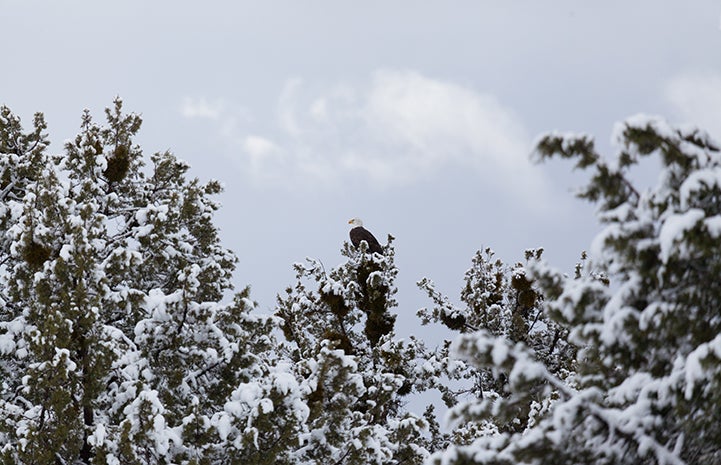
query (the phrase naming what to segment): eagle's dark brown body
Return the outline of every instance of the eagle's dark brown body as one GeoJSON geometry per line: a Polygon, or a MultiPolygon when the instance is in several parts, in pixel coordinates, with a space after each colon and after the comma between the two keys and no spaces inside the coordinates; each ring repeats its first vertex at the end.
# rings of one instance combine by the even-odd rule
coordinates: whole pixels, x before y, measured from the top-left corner
{"type": "Polygon", "coordinates": [[[368,252],[382,254],[382,248],[380,244],[374,236],[367,230],[363,226],[358,226],[351,229],[349,234],[352,243],[355,247],[359,247],[361,241],[366,241],[368,245],[368,252]]]}

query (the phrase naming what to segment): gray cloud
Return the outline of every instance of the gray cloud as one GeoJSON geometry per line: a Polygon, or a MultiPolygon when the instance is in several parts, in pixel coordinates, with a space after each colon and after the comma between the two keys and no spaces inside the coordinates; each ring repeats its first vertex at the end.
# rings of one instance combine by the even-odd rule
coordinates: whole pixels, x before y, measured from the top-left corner
{"type": "Polygon", "coordinates": [[[318,91],[299,78],[289,78],[279,93],[276,110],[277,125],[266,133],[254,131],[243,125],[219,103],[209,102],[204,98],[186,99],[183,114],[187,117],[204,117],[218,120],[230,145],[227,153],[251,182],[297,187],[303,184],[333,188],[351,181],[362,182],[381,188],[397,185],[410,185],[433,177],[438,171],[446,168],[472,170],[484,174],[483,178],[508,194],[529,202],[544,204],[545,182],[540,172],[528,162],[531,141],[520,118],[494,96],[451,81],[435,79],[414,71],[382,69],[374,72],[361,84],[338,83],[318,91]]]}

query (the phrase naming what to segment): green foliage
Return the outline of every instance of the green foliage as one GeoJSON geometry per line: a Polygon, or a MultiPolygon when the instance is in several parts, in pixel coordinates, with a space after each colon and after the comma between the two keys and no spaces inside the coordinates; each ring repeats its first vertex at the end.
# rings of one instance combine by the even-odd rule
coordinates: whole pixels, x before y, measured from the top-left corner
{"type": "Polygon", "coordinates": [[[124,112],[117,98],[100,125],[84,111],[78,135],[65,144],[63,153],[49,156],[43,116],[37,114],[28,133],[9,109],[0,106],[0,462],[44,464],[396,464],[721,463],[721,290],[716,282],[721,270],[721,155],[715,143],[698,130],[672,128],[661,120],[635,117],[615,129],[618,154],[612,161],[598,155],[591,137],[549,135],[538,141],[537,158],[569,158],[592,176],[579,195],[597,205],[604,230],[594,242],[591,260],[584,254],[571,277],[552,269],[542,260],[542,249],[526,250],[525,261],[507,266],[489,248],[475,253],[456,307],[425,278],[419,284],[435,305],[418,313],[424,324],[440,324],[456,335],[431,352],[417,338],[397,339],[395,333],[395,252],[391,235],[381,255],[343,244],[344,263],[328,271],[317,260],[295,265],[296,281],[278,300],[274,317],[258,315],[247,287],[229,299],[237,258],[221,245],[213,217],[219,206],[212,197],[221,192],[220,183],[189,178],[189,166],[167,151],[146,157],[135,141],[142,118],[124,112]],[[443,433],[430,406],[421,416],[407,410],[411,396],[437,388],[450,409],[451,432],[443,433]],[[642,157],[658,156],[662,174],[656,186],[642,191],[631,180],[642,157]]]}
{"type": "Polygon", "coordinates": [[[229,304],[219,304],[230,286],[236,257],[221,246],[212,216],[219,206],[209,197],[220,192],[220,183],[185,179],[189,167],[167,152],[151,156],[152,167],[146,175],[143,152],[132,140],[142,125],[139,115],[123,113],[120,98],[106,112],[106,125],[96,124],[87,110],[82,117],[79,135],[65,144],[63,155],[47,156],[42,115],[36,116],[34,132],[23,134],[19,119],[3,107],[0,111],[0,180],[2,184],[0,211],[0,300],[0,454],[5,463],[244,463],[249,441],[256,445],[256,456],[279,457],[278,433],[287,438],[295,434],[297,421],[289,411],[291,380],[277,388],[272,376],[283,377],[287,371],[273,355],[275,319],[250,315],[254,306],[245,289],[229,304]],[[274,405],[274,415],[250,417],[236,391],[249,384],[274,405]],[[235,433],[247,437],[229,446],[228,441],[235,433]]]}
{"type": "MultiPolygon", "coordinates": [[[[592,266],[580,264],[571,278],[536,260],[528,265],[526,276],[545,298],[544,313],[555,324],[568,330],[569,349],[577,350],[576,375],[569,380],[562,377],[563,363],[556,368],[526,341],[519,345],[513,331],[499,337],[494,327],[473,333],[469,331],[458,342],[458,350],[472,365],[508,375],[507,395],[465,404],[453,411],[460,424],[482,418],[516,418],[519,406],[533,396],[537,385],[550,394],[553,401],[540,407],[543,412],[523,429],[476,437],[469,443],[458,443],[434,458],[437,463],[552,463],[619,464],[623,463],[692,464],[721,463],[718,394],[721,381],[721,321],[718,310],[721,294],[715,283],[721,267],[718,254],[721,237],[721,158],[717,146],[698,130],[672,128],[661,120],[637,116],[616,127],[614,138],[620,151],[611,162],[597,154],[592,140],[586,136],[545,136],[536,147],[540,159],[555,157],[575,159],[577,167],[591,170],[591,179],[578,195],[599,205],[599,219],[606,227],[594,242],[592,266]],[[635,187],[631,171],[643,156],[659,156],[662,170],[657,185],[645,191],[635,187]]],[[[525,287],[525,282],[510,280],[516,291],[525,287]]]]}
{"type": "Polygon", "coordinates": [[[465,363],[450,354],[448,342],[438,353],[435,358],[443,361],[448,378],[466,380],[466,385],[454,391],[446,384],[437,385],[446,403],[452,410],[452,420],[457,425],[446,440],[458,444],[467,443],[479,435],[494,435],[504,431],[513,432],[523,431],[547,412],[548,407],[558,395],[556,391],[547,388],[543,379],[512,373],[512,354],[516,347],[530,360],[563,379],[569,379],[575,370],[575,349],[567,341],[568,331],[551,320],[543,309],[544,296],[527,273],[527,264],[541,259],[542,249],[527,250],[525,256],[527,263],[508,266],[496,257],[491,249],[487,248],[476,253],[465,276],[465,284],[461,293],[462,308],[455,307],[449,299],[436,291],[432,282],[427,279],[420,280],[419,285],[435,303],[434,309],[420,309],[419,315],[424,323],[441,323],[451,330],[469,336],[458,339],[454,350],[465,363]],[[484,345],[480,344],[480,333],[486,342],[496,340],[504,343],[484,345]],[[523,395],[513,391],[521,385],[525,386],[523,395]],[[475,402],[485,399],[482,408],[475,407],[475,402]]]}
{"type": "Polygon", "coordinates": [[[428,388],[427,375],[419,370],[418,359],[425,356],[425,349],[414,339],[407,341],[393,339],[394,314],[390,310],[396,305],[394,281],[397,273],[394,263],[393,239],[390,235],[382,255],[367,253],[364,242],[357,250],[346,243],[341,252],[348,259],[343,264],[327,272],[319,261],[309,261],[309,266],[296,263],[297,281],[279,300],[276,313],[282,320],[282,329],[288,341],[288,356],[294,363],[297,378],[306,389],[304,400],[309,408],[305,434],[296,455],[298,463],[335,463],[352,464],[421,463],[427,454],[425,432],[427,421],[404,410],[404,397],[428,388]]]}
{"type": "Polygon", "coordinates": [[[118,145],[113,152],[113,153],[107,160],[107,166],[103,172],[103,175],[111,184],[121,182],[126,176],[130,168],[130,163],[131,161],[128,148],[123,145],[118,145]]]}

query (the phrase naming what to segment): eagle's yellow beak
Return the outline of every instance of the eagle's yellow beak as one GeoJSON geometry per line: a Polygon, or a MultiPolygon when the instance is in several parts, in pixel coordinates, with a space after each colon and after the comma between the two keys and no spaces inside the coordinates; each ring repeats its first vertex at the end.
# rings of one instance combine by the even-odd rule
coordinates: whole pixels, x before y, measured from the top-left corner
{"type": "Polygon", "coordinates": [[[349,219],[351,220],[348,220],[348,224],[351,224],[353,221],[353,219],[349,219]]]}

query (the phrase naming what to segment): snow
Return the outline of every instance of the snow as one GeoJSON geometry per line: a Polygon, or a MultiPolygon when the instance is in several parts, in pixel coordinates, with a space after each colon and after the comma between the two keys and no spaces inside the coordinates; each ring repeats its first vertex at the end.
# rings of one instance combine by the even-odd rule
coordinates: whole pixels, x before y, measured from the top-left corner
{"type": "Polygon", "coordinates": [[[87,440],[90,445],[97,447],[101,447],[105,440],[107,433],[104,425],[101,423],[96,425],[94,432],[89,436],[87,440]]]}
{"type": "Polygon", "coordinates": [[[242,383],[233,391],[232,398],[233,400],[226,403],[224,409],[227,412],[241,417],[247,410],[247,406],[253,406],[258,402],[261,395],[261,390],[257,383],[242,383]]]}
{"type": "Polygon", "coordinates": [[[713,167],[697,170],[693,172],[683,181],[679,190],[680,200],[680,208],[684,210],[688,209],[692,203],[694,195],[705,190],[721,187],[721,167],[713,167]]]}
{"type": "Polygon", "coordinates": [[[7,355],[14,351],[16,347],[16,345],[12,334],[6,333],[0,335],[0,353],[7,355]]]}
{"type": "Polygon", "coordinates": [[[675,251],[676,247],[676,243],[681,241],[685,233],[695,227],[705,216],[704,210],[699,209],[691,209],[683,213],[670,215],[663,223],[659,234],[660,252],[660,257],[663,263],[667,263],[670,257],[675,251]]]}
{"type": "Polygon", "coordinates": [[[146,224],[148,220],[148,209],[140,209],[138,210],[137,210],[134,216],[139,225],[141,225],[141,226],[146,224]]]}
{"type": "Polygon", "coordinates": [[[68,349],[61,348],[55,347],[55,356],[53,359],[52,364],[54,367],[58,367],[64,364],[65,369],[70,372],[77,370],[77,364],[71,359],[71,355],[68,349]]]}
{"type": "Polygon", "coordinates": [[[70,262],[72,253],[75,249],[73,245],[69,244],[64,244],[61,248],[59,255],[65,262],[70,262]]]}
{"type": "Polygon", "coordinates": [[[517,351],[515,352],[520,352],[516,362],[508,375],[511,386],[516,386],[529,381],[547,378],[548,372],[543,364],[529,358],[525,351],[517,351]]]}
{"type": "Polygon", "coordinates": [[[148,225],[140,226],[135,228],[136,231],[135,236],[138,238],[146,237],[152,233],[154,229],[154,225],[152,224],[146,224],[148,225]]]}
{"type": "Polygon", "coordinates": [[[507,358],[509,349],[505,340],[498,338],[494,342],[491,354],[494,365],[499,366],[503,365],[507,358]]]}
{"type": "Polygon", "coordinates": [[[611,136],[611,143],[615,146],[620,146],[624,145],[625,139],[623,135],[627,128],[632,128],[644,130],[649,128],[657,133],[661,137],[673,140],[679,138],[675,130],[666,122],[664,118],[657,116],[640,113],[627,118],[622,122],[614,124],[611,136]]]}
{"type": "Polygon", "coordinates": [[[664,314],[672,310],[671,306],[662,302],[651,302],[641,312],[639,319],[639,328],[643,331],[647,331],[654,327],[659,325],[664,314]]]}
{"type": "MultiPolygon", "coordinates": [[[[186,190],[174,199],[145,187],[133,199],[118,191],[98,200],[71,201],[70,194],[103,189],[74,180],[58,186],[58,205],[68,211],[61,228],[15,204],[0,205],[20,223],[5,232],[11,254],[2,272],[8,282],[24,242],[33,235],[45,244],[52,244],[60,259],[71,264],[78,252],[99,252],[97,263],[89,260],[84,282],[92,298],[63,314],[37,312],[34,300],[19,310],[13,321],[0,322],[0,355],[23,383],[13,386],[22,402],[3,400],[0,408],[19,444],[26,445],[41,412],[31,401],[36,378],[23,371],[26,365],[37,372],[56,372],[76,378],[85,364],[76,351],[53,345],[54,332],[27,324],[20,314],[55,318],[65,332],[84,327],[71,313],[84,313],[87,319],[119,326],[92,326],[108,354],[110,367],[101,380],[108,390],[99,399],[95,426],[87,428],[88,444],[109,449],[108,463],[116,463],[120,430],[160,462],[175,463],[182,457],[201,457],[192,441],[182,442],[188,428],[201,428],[197,437],[212,437],[200,446],[227,453],[220,461],[232,461],[233,453],[244,453],[268,438],[267,423],[292,431],[290,437],[308,441],[300,447],[323,448],[330,461],[342,461],[344,453],[358,453],[366,463],[390,463],[402,445],[409,445],[422,457],[421,444],[398,444],[405,431],[432,431],[422,419],[394,404],[381,424],[371,421],[371,409],[386,409],[385,399],[406,402],[395,393],[408,380],[416,393],[426,386],[439,387],[445,375],[473,382],[489,375],[507,374],[500,393],[485,385],[449,411],[453,424],[472,445],[453,446],[435,455],[439,463],[451,465],[460,454],[489,461],[519,462],[517,455],[541,444],[564,448],[572,434],[589,449],[608,446],[608,457],[627,452],[663,463],[678,463],[686,438],[683,433],[657,440],[658,422],[671,420],[653,414],[717,387],[721,335],[703,344],[684,339],[684,347],[643,345],[652,354],[669,350],[673,371],[652,376],[648,367],[627,366],[618,352],[638,349],[638,338],[652,337],[675,308],[672,294],[659,299],[657,289],[648,289],[649,305],[636,309],[638,297],[649,286],[617,250],[627,246],[656,251],[665,265],[690,251],[688,232],[695,229],[721,238],[721,215],[707,216],[701,208],[709,190],[721,188],[721,168],[713,166],[693,171],[675,192],[671,186],[680,170],[678,166],[661,178],[660,187],[601,215],[606,227],[593,246],[603,272],[623,270],[622,279],[609,285],[587,276],[572,280],[537,268],[529,278],[539,283],[546,277],[561,297],[546,300],[548,314],[564,320],[578,346],[598,348],[597,358],[615,374],[607,379],[554,369],[530,340],[553,327],[554,321],[541,319],[524,342],[514,342],[507,323],[516,315],[508,299],[485,308],[487,315],[502,320],[501,330],[467,332],[450,346],[451,354],[427,351],[417,340],[396,340],[392,334],[373,347],[358,346],[351,356],[322,339],[327,322],[339,315],[318,315],[318,291],[342,296],[358,317],[345,328],[361,341],[364,312],[355,304],[363,283],[347,279],[359,262],[353,258],[328,274],[320,262],[309,259],[308,268],[298,264],[299,280],[318,278],[307,293],[299,284],[286,307],[302,319],[309,343],[295,341],[279,349],[273,332],[279,329],[280,319],[246,314],[255,304],[244,296],[240,308],[193,300],[217,283],[206,283],[207,271],[224,271],[218,262],[225,252],[203,253],[184,225],[176,228],[178,209],[185,201],[194,202],[201,212],[195,219],[211,219],[212,201],[190,197],[196,191],[186,190]],[[492,424],[528,399],[532,418],[511,418],[512,425],[527,429],[517,435],[478,425],[487,418],[492,424]],[[209,389],[229,382],[223,398],[206,399],[209,389]],[[322,408],[311,411],[310,394],[322,392],[322,408]],[[150,272],[135,276],[133,266],[147,264],[150,272]],[[144,281],[162,263],[161,279],[144,281]],[[125,210],[106,213],[109,203],[118,203],[125,210]],[[37,355],[43,344],[48,344],[49,359],[37,355]],[[181,363],[164,365],[166,353],[181,363]],[[153,263],[154,253],[168,260],[153,263]],[[116,281],[115,267],[124,269],[116,281]],[[331,418],[336,407],[342,418],[331,418]],[[24,225],[38,223],[32,232],[24,225]]],[[[651,129],[700,159],[705,155],[659,118],[639,114],[616,126],[613,137],[619,144],[628,127],[651,129]]],[[[393,285],[394,269],[387,271],[388,255],[371,258],[383,270],[370,273],[367,283],[393,285]]],[[[46,265],[18,295],[34,285],[54,285],[56,266],[46,265]]],[[[473,317],[470,311],[455,308],[448,299],[437,299],[441,313],[473,317]]],[[[583,135],[563,138],[563,148],[592,139],[583,135]]],[[[292,444],[298,463],[309,458],[292,444]]],[[[16,439],[0,433],[1,447],[16,439]]],[[[512,268],[517,275],[526,268],[512,268]]]]}
{"type": "Polygon", "coordinates": [[[273,380],[273,387],[284,395],[286,395],[297,388],[298,384],[296,379],[292,373],[284,371],[281,371],[274,373],[273,380]]]}
{"type": "Polygon", "coordinates": [[[684,373],[685,389],[684,393],[687,400],[691,399],[695,389],[699,382],[705,380],[713,374],[703,367],[708,358],[714,357],[717,365],[721,358],[721,335],[717,335],[716,337],[707,343],[701,344],[692,352],[688,356],[684,368],[684,373]]]}
{"type": "Polygon", "coordinates": [[[707,217],[704,221],[704,226],[711,237],[718,239],[721,235],[721,215],[716,215],[711,217],[707,217]]]}
{"type": "Polygon", "coordinates": [[[221,440],[226,441],[232,431],[231,418],[229,415],[218,415],[214,421],[213,424],[215,427],[221,440]]]}

